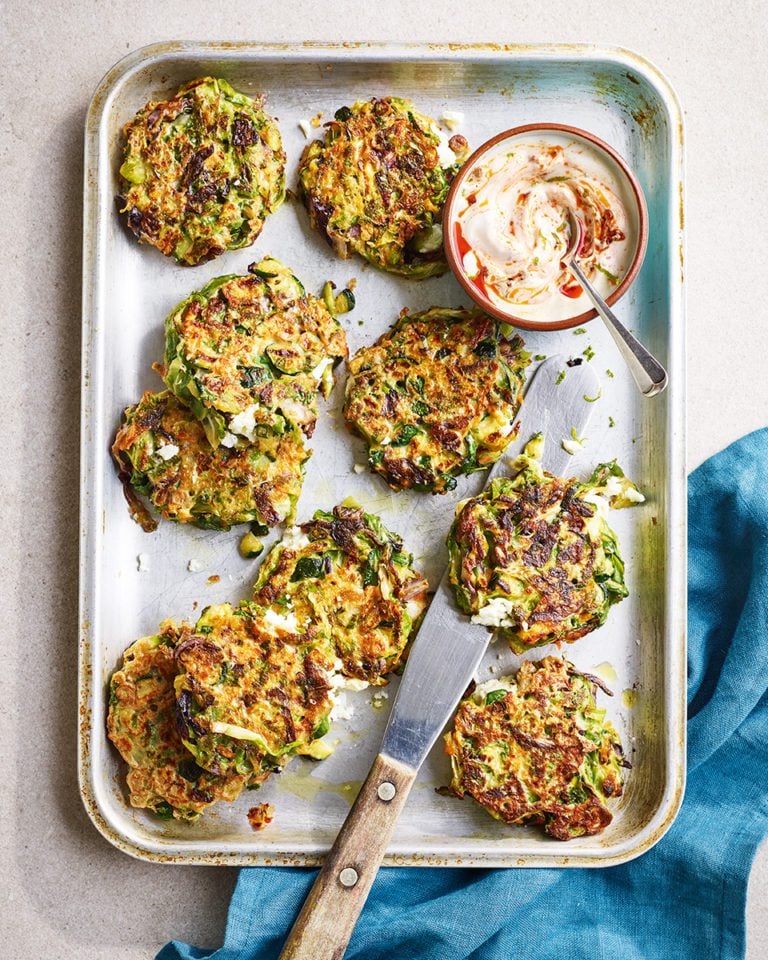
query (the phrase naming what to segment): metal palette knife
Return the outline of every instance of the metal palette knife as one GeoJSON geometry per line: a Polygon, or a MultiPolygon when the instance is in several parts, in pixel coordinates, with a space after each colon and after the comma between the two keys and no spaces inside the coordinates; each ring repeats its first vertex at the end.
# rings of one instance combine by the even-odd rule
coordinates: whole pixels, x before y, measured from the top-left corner
{"type": "MultiPolygon", "coordinates": [[[[383,739],[382,746],[302,908],[281,953],[280,960],[337,960],[342,957],[384,856],[391,834],[423,761],[456,708],[484,656],[491,634],[485,626],[473,624],[457,607],[447,573],[443,577],[413,644],[383,739]]],[[[565,473],[570,455],[562,448],[562,440],[570,438],[573,430],[580,437],[587,425],[599,387],[596,375],[588,364],[567,368],[563,356],[553,356],[540,365],[527,390],[519,419],[520,427],[516,438],[489,473],[486,482],[506,473],[508,457],[519,454],[534,433],[543,432],[545,440],[542,464],[551,474],[565,473]]]]}

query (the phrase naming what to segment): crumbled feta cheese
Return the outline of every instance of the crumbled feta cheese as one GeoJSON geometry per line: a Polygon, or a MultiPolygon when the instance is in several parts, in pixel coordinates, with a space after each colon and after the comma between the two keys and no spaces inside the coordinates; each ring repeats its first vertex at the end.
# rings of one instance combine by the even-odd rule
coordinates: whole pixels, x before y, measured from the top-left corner
{"type": "Polygon", "coordinates": [[[452,167],[456,162],[456,155],[449,145],[449,139],[436,123],[432,127],[433,132],[438,136],[439,140],[437,147],[439,161],[442,167],[452,167]]]}
{"type": "Polygon", "coordinates": [[[609,500],[613,497],[619,495],[622,491],[623,484],[621,477],[610,475],[603,486],[604,496],[609,500]]]}
{"type": "Polygon", "coordinates": [[[615,497],[631,503],[637,504],[645,502],[645,496],[623,477],[609,476],[600,491],[591,491],[582,498],[596,507],[598,512],[603,518],[607,518],[609,508],[615,497]]]}
{"type": "Polygon", "coordinates": [[[256,425],[255,416],[257,409],[257,405],[253,404],[231,419],[229,425],[232,433],[244,436],[250,441],[253,442],[255,438],[255,431],[256,425]]]}
{"type": "Polygon", "coordinates": [[[292,400],[288,398],[281,398],[280,404],[281,410],[289,419],[297,423],[305,423],[307,416],[307,410],[305,405],[298,401],[292,400]]]}
{"type": "Polygon", "coordinates": [[[502,690],[509,691],[513,689],[513,677],[499,677],[490,679],[482,683],[477,685],[472,695],[472,699],[479,704],[484,703],[485,699],[488,694],[500,689],[502,690]]]}
{"type": "Polygon", "coordinates": [[[329,357],[326,357],[321,360],[311,372],[311,375],[320,382],[327,367],[333,364],[333,358],[329,357]]]}
{"type": "Polygon", "coordinates": [[[232,448],[236,446],[238,442],[237,437],[233,433],[229,432],[225,432],[223,436],[220,441],[221,445],[227,448],[232,448]]]}
{"type": "Polygon", "coordinates": [[[442,113],[441,118],[444,125],[452,132],[459,128],[464,123],[464,112],[447,110],[442,113]]]}
{"type": "Polygon", "coordinates": [[[371,701],[371,705],[376,709],[381,709],[384,705],[385,701],[390,697],[386,691],[380,691],[375,693],[372,697],[371,701]]]}
{"type": "Polygon", "coordinates": [[[366,465],[357,463],[353,467],[354,472],[357,474],[363,474],[366,470],[366,465]]]}
{"type": "Polygon", "coordinates": [[[309,121],[303,119],[298,121],[298,125],[302,131],[306,139],[310,138],[312,132],[312,128],[309,121]]]}
{"type": "Polygon", "coordinates": [[[298,628],[298,623],[295,614],[291,612],[284,616],[267,607],[264,613],[263,620],[270,625],[284,629],[292,632],[296,632],[298,628]]]}
{"type": "Polygon", "coordinates": [[[330,720],[349,720],[354,714],[354,708],[347,700],[344,694],[342,693],[336,695],[330,715],[330,720]]]}
{"type": "Polygon", "coordinates": [[[189,572],[201,572],[204,568],[204,564],[199,559],[193,558],[188,561],[187,568],[189,572]]]}
{"type": "MultiPolygon", "coordinates": [[[[310,543],[309,538],[304,534],[299,526],[292,526],[284,532],[280,545],[289,550],[298,550],[306,546],[310,543]]],[[[339,667],[341,666],[339,661],[339,667]]]]}
{"type": "Polygon", "coordinates": [[[145,553],[141,553],[137,555],[137,568],[138,572],[148,572],[150,568],[149,556],[145,553]]]}
{"type": "Polygon", "coordinates": [[[493,597],[471,618],[471,623],[492,627],[507,626],[505,627],[513,626],[514,622],[511,618],[514,610],[514,606],[511,601],[501,597],[493,597]]]}
{"type": "Polygon", "coordinates": [[[584,444],[583,440],[575,439],[564,439],[560,442],[562,447],[569,455],[575,455],[576,453],[584,448],[584,444]]]}
{"type": "Polygon", "coordinates": [[[155,454],[165,461],[168,461],[179,453],[179,448],[176,444],[166,443],[156,448],[155,454]]]}

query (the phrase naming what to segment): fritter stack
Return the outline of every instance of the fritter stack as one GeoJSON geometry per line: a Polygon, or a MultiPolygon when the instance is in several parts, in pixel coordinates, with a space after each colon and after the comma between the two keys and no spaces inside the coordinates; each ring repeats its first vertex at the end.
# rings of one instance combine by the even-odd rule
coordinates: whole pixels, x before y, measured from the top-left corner
{"type": "Polygon", "coordinates": [[[218,799],[233,800],[245,789],[254,788],[298,754],[323,760],[332,750],[321,738],[330,730],[333,706],[342,687],[384,683],[397,667],[427,605],[427,581],[414,569],[399,537],[387,530],[379,518],[348,506],[339,506],[329,513],[319,511],[312,521],[294,529],[267,556],[254,589],[255,600],[207,607],[195,625],[163,623],[157,635],[137,641],[125,652],[122,667],[111,677],[107,733],[129,766],[127,781],[132,806],[150,809],[162,817],[191,821],[218,799]]]}
{"type": "Polygon", "coordinates": [[[139,498],[144,495],[164,518],[205,528],[228,529],[235,524],[253,522],[259,532],[291,518],[303,483],[303,465],[309,455],[302,437],[311,436],[317,415],[317,394],[328,395],[333,386],[333,367],[348,354],[345,332],[320,299],[308,293],[289,269],[271,257],[250,266],[248,276],[227,276],[215,279],[174,308],[166,320],[165,364],[159,368],[169,389],[160,393],[145,393],[138,405],[128,408],[112,449],[133,517],[147,530],[155,530],[156,522],[139,498]]]}

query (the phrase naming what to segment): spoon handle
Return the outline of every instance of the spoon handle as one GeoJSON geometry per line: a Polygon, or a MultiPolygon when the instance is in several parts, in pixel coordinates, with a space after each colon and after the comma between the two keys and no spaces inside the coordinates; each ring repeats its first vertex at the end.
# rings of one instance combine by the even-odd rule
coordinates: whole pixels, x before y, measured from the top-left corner
{"type": "Polygon", "coordinates": [[[584,289],[596,310],[606,324],[631,372],[634,379],[644,396],[651,397],[661,393],[668,384],[668,374],[659,362],[627,329],[618,319],[589,281],[573,257],[568,264],[569,269],[575,276],[584,289]]]}

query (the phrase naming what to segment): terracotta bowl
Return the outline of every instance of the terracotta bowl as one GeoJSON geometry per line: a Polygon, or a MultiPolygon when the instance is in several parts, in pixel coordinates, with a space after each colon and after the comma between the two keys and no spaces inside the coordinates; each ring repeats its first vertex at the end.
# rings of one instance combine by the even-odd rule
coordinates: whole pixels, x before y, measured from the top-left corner
{"type": "Polygon", "coordinates": [[[601,153],[623,188],[624,199],[633,198],[635,202],[629,204],[626,212],[637,240],[628,269],[617,288],[606,297],[606,302],[612,306],[627,292],[639,272],[646,252],[648,236],[648,212],[642,188],[624,159],[608,144],[589,132],[577,127],[553,123],[523,125],[502,132],[482,144],[469,158],[454,179],[445,203],[443,217],[443,229],[445,252],[450,268],[468,295],[487,313],[504,322],[529,330],[561,330],[581,325],[597,316],[593,307],[568,318],[554,320],[522,318],[514,315],[512,306],[507,310],[488,299],[468,277],[464,269],[456,238],[454,211],[458,201],[462,184],[470,171],[490,152],[505,140],[546,138],[554,132],[571,140],[584,141],[595,153],[601,153]]]}

